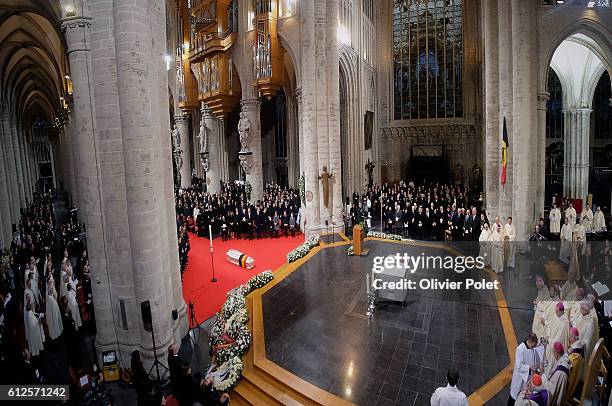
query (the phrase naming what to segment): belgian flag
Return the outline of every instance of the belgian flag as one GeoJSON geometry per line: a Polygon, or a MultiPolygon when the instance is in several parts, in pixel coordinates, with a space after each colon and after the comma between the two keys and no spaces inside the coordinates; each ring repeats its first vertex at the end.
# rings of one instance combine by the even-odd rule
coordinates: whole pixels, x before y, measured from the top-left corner
{"type": "Polygon", "coordinates": [[[502,149],[501,151],[502,161],[501,184],[504,185],[506,184],[507,166],[507,150],[509,146],[509,143],[506,123],[506,119],[504,116],[503,123],[502,149]]]}

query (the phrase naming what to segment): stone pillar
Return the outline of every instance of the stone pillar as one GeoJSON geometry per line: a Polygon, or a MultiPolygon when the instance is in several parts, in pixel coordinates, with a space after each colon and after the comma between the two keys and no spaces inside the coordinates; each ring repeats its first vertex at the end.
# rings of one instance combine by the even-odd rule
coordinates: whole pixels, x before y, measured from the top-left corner
{"type": "MultiPolygon", "coordinates": [[[[16,166],[17,182],[17,188],[19,199],[19,207],[21,208],[25,207],[25,187],[24,182],[25,182],[23,158],[20,143],[18,130],[17,126],[18,126],[17,120],[11,116],[9,129],[10,127],[12,134],[12,141],[14,154],[13,157],[16,166]]],[[[17,213],[20,213],[19,208],[17,213]]]]}
{"type": "Polygon", "coordinates": [[[11,219],[13,223],[17,223],[20,215],[20,205],[18,183],[17,168],[15,160],[15,151],[13,147],[11,123],[9,113],[5,111],[2,118],[2,142],[4,149],[5,166],[7,171],[6,173],[8,186],[8,192],[10,196],[11,204],[11,219]]]}
{"type": "Polygon", "coordinates": [[[189,114],[183,112],[174,116],[176,126],[180,134],[180,138],[182,153],[182,158],[183,162],[180,170],[181,180],[181,187],[189,187],[191,184],[190,145],[189,120],[189,114]]]}
{"type": "Polygon", "coordinates": [[[513,85],[513,137],[510,146],[512,150],[513,170],[514,181],[512,186],[513,198],[516,203],[512,209],[514,223],[517,231],[517,240],[526,241],[534,227],[537,215],[536,208],[536,181],[532,168],[537,158],[537,136],[532,135],[537,132],[536,85],[536,65],[534,56],[536,52],[536,8],[532,0],[512,0],[513,85]]]}
{"type": "Polygon", "coordinates": [[[205,148],[205,151],[198,151],[205,153],[202,164],[206,174],[207,191],[210,193],[220,193],[221,187],[222,155],[224,151],[224,147],[220,139],[220,129],[219,122],[212,112],[210,108],[203,106],[201,110],[201,124],[199,137],[205,137],[201,141],[200,148],[205,148]]]}
{"type": "Polygon", "coordinates": [[[315,12],[314,1],[302,2],[300,13],[300,30],[302,37],[300,42],[301,50],[302,69],[301,79],[302,83],[301,90],[300,138],[300,144],[302,156],[300,160],[301,172],[305,177],[305,203],[303,208],[304,222],[303,229],[307,235],[317,231],[321,224],[319,182],[318,176],[319,172],[318,140],[317,133],[317,102],[315,85],[316,81],[315,36],[315,12]]]}
{"type": "MultiPolygon", "coordinates": [[[[504,117],[508,130],[508,134],[510,145],[514,145],[512,127],[513,123],[512,116],[513,94],[512,54],[513,50],[512,45],[511,2],[506,0],[498,0],[498,42],[499,50],[498,54],[499,90],[499,96],[500,104],[498,120],[498,137],[497,147],[500,151],[500,155],[499,164],[501,169],[501,142],[504,117]]],[[[505,185],[499,185],[499,200],[498,211],[500,219],[512,215],[513,198],[512,197],[513,173],[513,158],[512,147],[507,150],[507,181],[505,185]]]]}
{"type": "Polygon", "coordinates": [[[564,196],[573,198],[586,199],[588,193],[589,171],[589,148],[590,126],[590,115],[592,110],[589,108],[577,108],[564,111],[564,196]]]}
{"type": "MultiPolygon", "coordinates": [[[[0,148],[0,187],[4,192],[0,193],[0,248],[5,249],[9,248],[10,246],[12,228],[11,217],[11,208],[9,188],[9,182],[8,175],[5,164],[6,158],[3,145],[0,148]]],[[[3,127],[0,121],[0,144],[5,144],[2,136],[3,131],[3,127]]]]}
{"type": "Polygon", "coordinates": [[[501,156],[501,134],[499,130],[499,77],[498,54],[499,47],[498,38],[498,15],[497,0],[483,0],[484,16],[484,57],[485,105],[485,146],[485,205],[490,221],[493,221],[495,216],[499,216],[499,199],[501,156]]]}
{"type": "MultiPolygon", "coordinates": [[[[322,2],[326,7],[326,53],[325,51],[327,89],[325,93],[328,107],[327,128],[329,165],[334,175],[330,184],[330,214],[325,213],[326,218],[321,214],[322,223],[328,218],[336,222],[339,229],[343,226],[342,213],[343,209],[342,192],[342,161],[340,130],[339,59],[339,48],[337,34],[337,30],[339,7],[339,0],[326,0],[322,2]]],[[[363,135],[357,141],[358,148],[354,156],[348,158],[355,160],[357,167],[354,174],[356,178],[353,183],[362,187],[364,170],[363,156],[364,152],[363,143],[363,135]]],[[[363,129],[363,120],[358,121],[363,129]]],[[[349,99],[349,108],[353,103],[349,99]]],[[[326,209],[322,206],[322,210],[326,209]]]]}
{"type": "MultiPolygon", "coordinates": [[[[114,44],[115,48],[122,141],[126,188],[127,208],[131,253],[131,271],[136,302],[150,301],[153,327],[158,354],[163,356],[168,345],[175,339],[174,334],[177,324],[172,319],[172,311],[176,309],[177,303],[175,281],[180,279],[176,238],[176,226],[169,228],[175,215],[173,199],[168,198],[172,188],[168,174],[170,146],[169,123],[164,113],[167,109],[167,98],[161,97],[167,90],[167,78],[163,72],[163,57],[166,51],[164,27],[165,21],[165,2],[161,0],[135,2],[131,0],[115,0],[113,4],[114,44]],[[171,247],[169,237],[172,233],[175,237],[171,247]]],[[[147,359],[151,360],[153,347],[151,335],[140,323],[136,332],[139,337],[139,349],[147,359]]]]}
{"type": "Polygon", "coordinates": [[[229,169],[228,144],[226,141],[227,126],[224,118],[218,118],[219,138],[219,144],[220,164],[219,175],[221,181],[226,182],[230,180],[229,169]]]}
{"type": "Polygon", "coordinates": [[[74,156],[75,178],[78,188],[78,195],[73,197],[78,199],[79,217],[86,224],[89,260],[92,272],[92,291],[96,321],[96,346],[99,352],[103,350],[117,350],[117,341],[113,316],[109,275],[107,246],[105,240],[105,225],[102,209],[103,204],[98,168],[99,156],[94,131],[94,118],[91,113],[95,111],[91,75],[92,70],[90,45],[91,27],[91,19],[87,17],[66,18],[62,23],[62,30],[66,39],[72,81],[74,90],[72,108],[74,119],[71,126],[73,131],[71,138],[74,156]]]}
{"type": "Polygon", "coordinates": [[[18,139],[20,144],[21,156],[23,161],[24,171],[24,189],[25,198],[29,201],[31,201],[32,195],[32,181],[30,163],[27,144],[26,135],[23,127],[19,126],[17,130],[18,134],[18,139]]]}
{"type": "Polygon", "coordinates": [[[546,155],[546,130],[547,108],[547,103],[549,99],[549,93],[538,93],[537,98],[537,123],[538,121],[537,144],[538,144],[536,161],[538,165],[536,189],[536,208],[538,217],[542,217],[544,215],[545,197],[545,177],[546,155]]]}
{"type": "Polygon", "coordinates": [[[240,164],[246,175],[246,180],[251,186],[250,201],[254,202],[263,198],[263,177],[262,156],[261,135],[260,112],[260,101],[257,99],[243,99],[241,102],[241,118],[238,125],[240,135],[241,130],[241,124],[245,129],[245,133],[248,138],[244,143],[241,139],[241,152],[239,152],[240,164]]]}

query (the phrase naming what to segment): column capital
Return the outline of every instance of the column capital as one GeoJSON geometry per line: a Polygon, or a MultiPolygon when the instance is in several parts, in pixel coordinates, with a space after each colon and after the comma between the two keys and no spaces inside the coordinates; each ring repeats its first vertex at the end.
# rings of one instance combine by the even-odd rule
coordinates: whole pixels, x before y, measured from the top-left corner
{"type": "Polygon", "coordinates": [[[61,30],[65,37],[68,48],[68,53],[79,51],[89,51],[89,38],[91,31],[91,17],[78,16],[76,17],[65,18],[61,23],[61,30]]]}
{"type": "Polygon", "coordinates": [[[242,110],[242,111],[247,112],[252,112],[259,111],[259,110],[261,103],[259,99],[242,99],[240,102],[242,110]]]}
{"type": "Polygon", "coordinates": [[[206,105],[203,103],[202,102],[201,111],[202,119],[206,119],[208,120],[215,119],[216,117],[213,113],[212,109],[211,109],[206,105]]]}
{"type": "Polygon", "coordinates": [[[550,97],[550,93],[546,92],[542,92],[544,93],[538,93],[537,96],[537,109],[540,110],[547,110],[547,102],[549,101],[550,97]]]}
{"type": "Polygon", "coordinates": [[[176,124],[187,124],[189,119],[189,114],[185,112],[181,112],[174,115],[174,119],[176,124]]]}

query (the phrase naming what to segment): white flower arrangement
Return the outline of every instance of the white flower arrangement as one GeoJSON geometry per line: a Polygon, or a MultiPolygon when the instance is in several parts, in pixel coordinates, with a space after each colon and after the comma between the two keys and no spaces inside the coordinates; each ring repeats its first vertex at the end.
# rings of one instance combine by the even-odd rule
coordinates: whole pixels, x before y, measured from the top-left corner
{"type": "Polygon", "coordinates": [[[319,245],[320,241],[320,236],[317,234],[312,234],[307,240],[307,241],[299,246],[295,249],[288,253],[287,258],[287,262],[290,263],[295,261],[305,256],[309,253],[311,249],[319,245]]]}
{"type": "Polygon", "coordinates": [[[237,356],[228,360],[220,365],[213,374],[212,385],[215,390],[223,392],[226,391],[236,385],[241,376],[243,365],[241,358],[237,356]]]}
{"type": "Polygon", "coordinates": [[[273,272],[269,270],[261,273],[249,279],[246,283],[247,288],[249,293],[256,289],[260,288],[264,286],[271,281],[274,277],[273,272]]]}
{"type": "Polygon", "coordinates": [[[405,237],[400,235],[394,234],[389,234],[382,232],[372,231],[367,232],[367,237],[377,238],[382,239],[392,240],[396,241],[413,242],[414,240],[405,237]]]}
{"type": "Polygon", "coordinates": [[[217,368],[213,375],[213,386],[216,390],[224,391],[236,385],[241,376],[242,368],[242,358],[249,348],[251,343],[251,335],[247,325],[249,318],[246,306],[246,295],[256,289],[263,287],[274,278],[273,273],[268,270],[253,277],[246,283],[228,291],[226,295],[226,301],[219,312],[211,330],[209,342],[210,347],[219,346],[223,347],[216,350],[215,357],[217,368]]]}

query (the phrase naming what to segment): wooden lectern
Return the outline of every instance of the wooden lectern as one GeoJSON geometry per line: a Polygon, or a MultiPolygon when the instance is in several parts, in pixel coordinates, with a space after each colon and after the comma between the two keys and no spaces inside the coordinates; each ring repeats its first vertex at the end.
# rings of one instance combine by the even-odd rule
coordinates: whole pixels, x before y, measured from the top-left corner
{"type": "Polygon", "coordinates": [[[359,225],[355,225],[353,228],[353,245],[354,255],[357,256],[361,256],[362,254],[362,245],[364,237],[363,232],[363,226],[359,225]]]}

